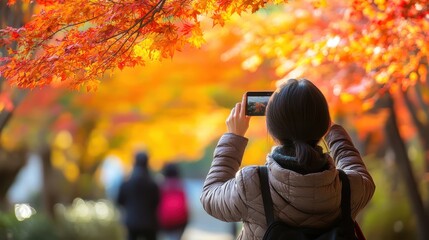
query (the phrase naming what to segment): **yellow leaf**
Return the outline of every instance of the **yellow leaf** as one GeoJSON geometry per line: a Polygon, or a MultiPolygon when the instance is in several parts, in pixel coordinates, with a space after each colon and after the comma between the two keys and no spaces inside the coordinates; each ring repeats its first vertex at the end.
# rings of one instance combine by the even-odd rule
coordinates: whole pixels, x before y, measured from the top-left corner
{"type": "Polygon", "coordinates": [[[345,103],[348,103],[354,100],[355,98],[355,96],[351,94],[343,92],[343,93],[340,94],[340,100],[345,103]]]}
{"type": "Polygon", "coordinates": [[[376,82],[380,84],[384,84],[388,82],[389,78],[389,76],[386,72],[382,72],[378,74],[377,74],[375,78],[376,82]]]}
{"type": "Polygon", "coordinates": [[[327,1],[325,0],[316,0],[312,1],[313,6],[316,8],[325,8],[327,5],[327,1]]]}
{"type": "Polygon", "coordinates": [[[399,68],[397,64],[391,63],[388,68],[388,70],[387,70],[389,74],[391,74],[399,70],[397,69],[399,68]]]}
{"type": "Polygon", "coordinates": [[[417,73],[415,72],[411,72],[409,76],[410,81],[413,86],[417,81],[419,77],[417,73]]]}
{"type": "Polygon", "coordinates": [[[377,3],[378,6],[382,6],[385,5],[385,0],[376,0],[374,1],[376,5],[377,3]]]}
{"type": "Polygon", "coordinates": [[[201,29],[197,28],[192,31],[192,35],[189,39],[188,41],[193,45],[198,48],[200,48],[205,41],[205,40],[202,33],[201,29]]]}
{"type": "Polygon", "coordinates": [[[133,47],[133,51],[134,55],[142,58],[145,60],[149,60],[147,59],[154,60],[159,60],[161,55],[159,50],[152,49],[154,41],[154,39],[148,38],[146,38],[141,42],[133,47]]]}

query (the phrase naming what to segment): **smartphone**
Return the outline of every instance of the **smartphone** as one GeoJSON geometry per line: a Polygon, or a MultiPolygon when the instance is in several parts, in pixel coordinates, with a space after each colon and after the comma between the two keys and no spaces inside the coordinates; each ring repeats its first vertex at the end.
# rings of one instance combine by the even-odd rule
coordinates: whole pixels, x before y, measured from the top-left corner
{"type": "Polygon", "coordinates": [[[247,116],[265,116],[265,112],[269,99],[273,93],[273,91],[250,91],[246,93],[246,107],[245,111],[247,116]]]}

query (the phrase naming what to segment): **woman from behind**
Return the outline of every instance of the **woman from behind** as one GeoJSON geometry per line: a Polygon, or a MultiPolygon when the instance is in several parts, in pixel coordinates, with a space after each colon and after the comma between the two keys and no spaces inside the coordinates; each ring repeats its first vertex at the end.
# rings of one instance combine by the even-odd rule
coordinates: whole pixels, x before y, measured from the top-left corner
{"type": "MultiPolygon", "coordinates": [[[[298,80],[290,79],[278,88],[271,97],[266,110],[266,122],[268,131],[276,144],[267,155],[265,164],[268,169],[270,190],[273,201],[275,219],[296,227],[327,228],[341,216],[341,182],[336,168],[344,170],[350,182],[351,194],[351,207],[353,219],[368,204],[375,190],[375,185],[361,157],[344,128],[331,122],[327,101],[321,91],[311,82],[305,79],[298,80]],[[325,153],[318,144],[323,138],[327,142],[330,153],[325,153]]],[[[227,132],[220,139],[214,152],[213,162],[205,181],[201,198],[204,209],[211,215],[223,221],[242,221],[243,227],[237,239],[262,239],[267,227],[259,181],[258,166],[249,166],[239,169],[248,140],[245,135],[249,126],[250,117],[245,115],[245,95],[240,103],[237,103],[226,120],[227,132]]]]}
{"type": "Polygon", "coordinates": [[[178,240],[182,239],[182,236],[189,221],[190,216],[189,212],[188,201],[186,194],[185,187],[178,165],[174,163],[167,163],[164,167],[162,172],[164,176],[164,179],[160,185],[161,191],[161,201],[157,210],[162,239],[167,240],[178,240]]]}

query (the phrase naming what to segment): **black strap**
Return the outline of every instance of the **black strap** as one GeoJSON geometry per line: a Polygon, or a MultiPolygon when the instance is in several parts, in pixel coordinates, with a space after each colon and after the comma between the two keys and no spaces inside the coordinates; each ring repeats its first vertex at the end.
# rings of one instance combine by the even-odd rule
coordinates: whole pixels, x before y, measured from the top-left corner
{"type": "MultiPolygon", "coordinates": [[[[351,205],[350,207],[351,200],[351,196],[350,183],[348,178],[346,174],[343,170],[339,169],[337,169],[339,173],[339,176],[341,180],[342,184],[341,204],[342,216],[342,220],[345,222],[353,223],[354,222],[351,215],[351,205]]],[[[354,224],[350,224],[351,227],[354,224]]]]}
{"type": "Polygon", "coordinates": [[[271,196],[269,183],[268,170],[266,166],[259,166],[258,171],[259,169],[259,174],[261,189],[262,196],[263,198],[263,202],[266,219],[267,225],[269,225],[274,222],[273,208],[273,204],[271,196]]]}
{"type": "MultiPolygon", "coordinates": [[[[258,169],[259,175],[264,208],[266,219],[267,224],[269,225],[274,222],[273,204],[270,191],[268,172],[267,166],[259,166],[258,169]]],[[[346,174],[342,169],[338,169],[340,179],[342,183],[341,204],[342,217],[343,221],[352,222],[350,202],[351,202],[350,191],[350,185],[349,180],[346,174]]]]}

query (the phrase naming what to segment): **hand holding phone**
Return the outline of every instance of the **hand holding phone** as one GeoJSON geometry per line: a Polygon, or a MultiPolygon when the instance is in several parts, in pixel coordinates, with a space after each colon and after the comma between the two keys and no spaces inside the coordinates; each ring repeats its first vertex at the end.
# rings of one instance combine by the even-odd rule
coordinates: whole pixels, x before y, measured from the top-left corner
{"type": "Polygon", "coordinates": [[[265,116],[265,113],[266,107],[270,98],[273,93],[273,91],[250,91],[246,93],[246,101],[245,112],[247,116],[265,116]]]}
{"type": "Polygon", "coordinates": [[[247,94],[243,94],[241,102],[237,103],[236,104],[232,109],[226,121],[226,122],[228,133],[232,133],[236,135],[243,136],[244,136],[249,126],[250,117],[245,115],[246,95],[247,94]]]}

